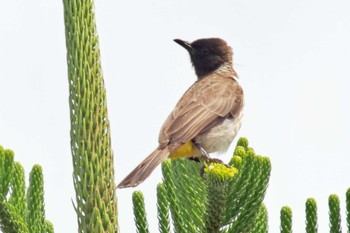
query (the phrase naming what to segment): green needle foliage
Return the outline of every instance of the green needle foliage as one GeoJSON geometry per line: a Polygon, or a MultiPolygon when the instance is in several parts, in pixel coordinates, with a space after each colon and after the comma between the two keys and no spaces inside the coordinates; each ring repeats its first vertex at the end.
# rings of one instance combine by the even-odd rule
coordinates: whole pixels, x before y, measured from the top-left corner
{"type": "Polygon", "coordinates": [[[134,192],[132,197],[134,209],[134,213],[137,230],[138,233],[147,233],[149,232],[148,227],[148,223],[147,223],[145,207],[143,194],[141,192],[137,191],[135,192],[134,192]]]}
{"type": "Polygon", "coordinates": [[[45,222],[46,228],[46,233],[54,233],[54,229],[53,225],[50,221],[46,220],[45,222]]]}
{"type": "Polygon", "coordinates": [[[7,233],[53,233],[54,229],[52,223],[45,219],[44,198],[44,185],[42,169],[39,165],[35,165],[30,173],[29,182],[29,186],[26,193],[25,188],[24,168],[19,163],[14,161],[14,153],[10,150],[5,150],[0,146],[0,215],[0,228],[2,232],[7,233]]]}
{"type": "Polygon", "coordinates": [[[308,198],[305,205],[306,207],[306,232],[309,233],[317,233],[318,229],[317,228],[317,208],[316,201],[312,198],[308,198]]]}
{"type": "Polygon", "coordinates": [[[100,53],[92,0],[63,0],[64,6],[64,15],[66,35],[67,59],[68,68],[69,90],[70,117],[71,123],[71,149],[73,160],[73,173],[74,185],[76,192],[76,211],[78,219],[79,232],[117,232],[117,214],[116,189],[114,178],[114,162],[111,146],[110,129],[107,111],[106,90],[105,90],[100,61],[100,53]]]}
{"type": "Polygon", "coordinates": [[[159,227],[160,233],[170,233],[170,227],[169,208],[169,202],[167,196],[165,185],[161,183],[162,184],[158,184],[157,189],[157,207],[159,227]]]}
{"type": "Polygon", "coordinates": [[[329,196],[328,204],[329,206],[329,210],[330,228],[330,233],[341,233],[341,226],[340,207],[340,202],[338,196],[334,194],[333,194],[329,196]]]}
{"type": "Polygon", "coordinates": [[[0,174],[0,195],[2,195],[4,197],[8,193],[10,185],[9,186],[11,179],[12,175],[14,166],[13,167],[14,161],[14,153],[10,150],[4,150],[1,146],[0,149],[0,169],[1,167],[0,174]]]}
{"type": "Polygon", "coordinates": [[[349,188],[346,193],[346,216],[347,224],[348,232],[350,232],[350,188],[349,188]]]}
{"type": "Polygon", "coordinates": [[[281,225],[280,227],[281,233],[291,233],[292,231],[292,211],[289,207],[285,206],[286,207],[282,207],[280,214],[281,225]]]}
{"type": "MultiPolygon", "coordinates": [[[[340,203],[338,196],[334,194],[330,195],[328,200],[329,210],[329,225],[330,229],[329,232],[334,233],[342,233],[341,226],[340,203]]],[[[305,204],[306,208],[306,229],[305,227],[307,233],[314,233],[318,232],[317,213],[317,208],[316,201],[312,198],[308,198],[305,204]]],[[[291,232],[291,209],[288,207],[283,207],[281,211],[281,232],[291,232]]],[[[350,190],[349,188],[346,194],[346,207],[347,209],[346,213],[347,227],[347,232],[350,232],[349,216],[350,190]]]]}
{"type": "Polygon", "coordinates": [[[228,168],[221,164],[214,164],[204,169],[205,173],[205,183],[207,187],[207,203],[205,217],[205,232],[211,232],[215,233],[220,231],[221,226],[224,219],[225,209],[225,204],[227,197],[229,185],[228,181],[234,177],[234,175],[238,173],[237,169],[233,168],[228,168]]]}
{"type": "Polygon", "coordinates": [[[227,199],[227,209],[226,220],[231,226],[231,230],[227,232],[243,232],[253,228],[254,221],[261,205],[267,188],[271,170],[270,160],[266,157],[259,156],[255,154],[253,149],[248,147],[248,140],[242,137],[238,142],[232,161],[230,163],[239,167],[240,172],[236,178],[232,180],[231,187],[229,190],[229,196],[236,198],[227,199]]]}
{"type": "MultiPolygon", "coordinates": [[[[229,168],[221,164],[214,163],[207,165],[204,170],[202,178],[200,172],[203,164],[185,159],[167,160],[162,164],[163,180],[163,184],[160,184],[157,189],[158,201],[158,211],[159,227],[161,232],[169,232],[169,213],[170,211],[174,232],[187,232],[191,233],[204,232],[212,233],[221,232],[267,232],[267,212],[265,207],[262,203],[265,193],[270,175],[271,167],[269,159],[255,154],[253,149],[249,147],[247,139],[241,138],[238,142],[234,155],[229,168]]],[[[134,207],[136,213],[138,209],[134,207]]]]}
{"type": "Polygon", "coordinates": [[[16,162],[13,164],[14,168],[12,175],[13,176],[11,186],[12,193],[9,199],[9,204],[13,205],[16,210],[18,214],[22,219],[26,219],[27,211],[28,211],[27,206],[26,196],[25,183],[25,179],[24,170],[20,163],[16,162]]]}
{"type": "Polygon", "coordinates": [[[44,201],[43,178],[42,170],[39,165],[35,165],[30,173],[29,180],[29,186],[27,192],[27,204],[28,208],[27,221],[29,225],[29,230],[31,233],[44,232],[46,227],[45,218],[44,201]]]}
{"type": "Polygon", "coordinates": [[[260,207],[259,211],[256,217],[254,227],[248,232],[251,233],[267,233],[268,231],[268,215],[267,210],[264,204],[263,203],[260,207]]]}
{"type": "Polygon", "coordinates": [[[175,232],[203,232],[203,225],[204,227],[203,219],[204,207],[201,203],[204,197],[203,195],[204,191],[204,182],[196,176],[189,176],[185,173],[187,169],[194,171],[200,169],[195,163],[191,163],[186,166],[183,160],[172,161],[168,160],[163,163],[162,166],[165,188],[169,202],[171,215],[175,232]],[[184,189],[182,184],[176,181],[174,177],[185,182],[197,184],[188,189],[184,189]],[[198,195],[194,202],[187,198],[192,195],[198,195]]]}

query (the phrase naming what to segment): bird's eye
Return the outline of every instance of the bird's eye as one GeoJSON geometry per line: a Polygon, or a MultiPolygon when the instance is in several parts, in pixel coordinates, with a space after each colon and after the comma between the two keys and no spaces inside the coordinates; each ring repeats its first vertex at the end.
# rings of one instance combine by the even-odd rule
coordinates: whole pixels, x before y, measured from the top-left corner
{"type": "Polygon", "coordinates": [[[204,47],[201,51],[201,52],[203,55],[207,55],[209,53],[209,49],[205,48],[204,47]]]}

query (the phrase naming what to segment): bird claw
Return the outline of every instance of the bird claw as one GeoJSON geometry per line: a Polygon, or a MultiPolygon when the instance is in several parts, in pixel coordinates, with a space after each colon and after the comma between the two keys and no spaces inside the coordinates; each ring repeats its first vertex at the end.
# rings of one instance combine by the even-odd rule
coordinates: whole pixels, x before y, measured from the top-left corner
{"type": "MultiPolygon", "coordinates": [[[[230,166],[226,164],[221,160],[216,158],[211,158],[204,148],[199,144],[197,142],[193,141],[194,146],[198,149],[201,154],[204,159],[204,163],[200,170],[200,175],[204,180],[204,170],[207,164],[214,163],[218,163],[223,165],[227,167],[228,168],[230,168],[230,166]]],[[[199,161],[199,158],[193,158],[193,157],[189,159],[191,159],[197,161],[199,161]]]]}

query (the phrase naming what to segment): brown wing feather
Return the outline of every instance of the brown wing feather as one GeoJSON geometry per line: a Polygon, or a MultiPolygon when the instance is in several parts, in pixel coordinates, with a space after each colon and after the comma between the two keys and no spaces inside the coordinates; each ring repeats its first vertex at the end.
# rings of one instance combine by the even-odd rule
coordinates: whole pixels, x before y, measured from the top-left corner
{"type": "Polygon", "coordinates": [[[164,146],[170,144],[186,143],[196,137],[208,125],[220,118],[231,116],[235,118],[236,112],[241,110],[243,91],[237,82],[230,78],[219,76],[205,78],[197,82],[189,88],[189,89],[180,100],[165,122],[161,130],[159,137],[160,145],[164,146]]]}

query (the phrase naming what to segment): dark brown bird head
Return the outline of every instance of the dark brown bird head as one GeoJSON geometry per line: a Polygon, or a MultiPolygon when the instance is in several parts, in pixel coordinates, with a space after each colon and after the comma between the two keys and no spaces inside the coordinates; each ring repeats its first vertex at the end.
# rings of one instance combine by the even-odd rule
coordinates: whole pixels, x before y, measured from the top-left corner
{"type": "Polygon", "coordinates": [[[183,47],[189,52],[193,66],[198,77],[199,78],[203,77],[215,71],[220,67],[225,66],[225,68],[230,69],[234,72],[232,66],[232,51],[231,47],[227,45],[225,41],[219,38],[208,38],[204,39],[200,39],[195,41],[191,43],[178,39],[173,40],[183,47]]]}

